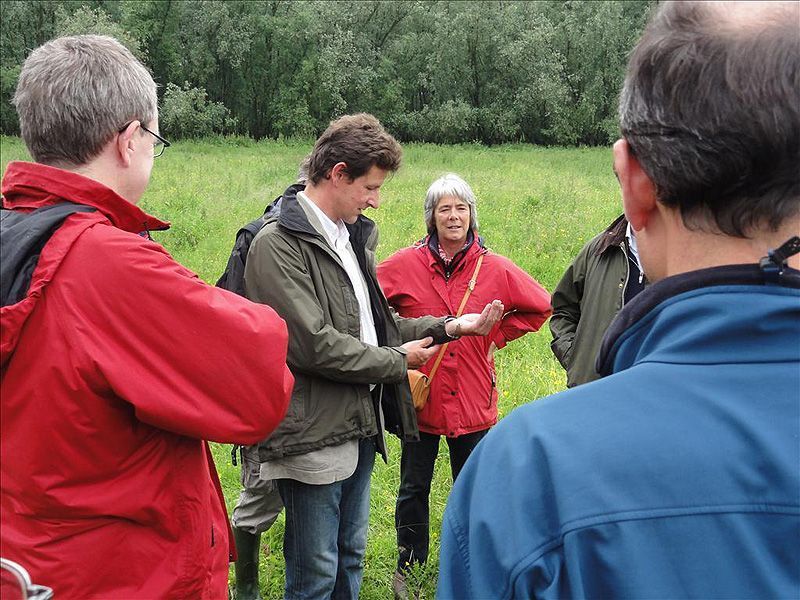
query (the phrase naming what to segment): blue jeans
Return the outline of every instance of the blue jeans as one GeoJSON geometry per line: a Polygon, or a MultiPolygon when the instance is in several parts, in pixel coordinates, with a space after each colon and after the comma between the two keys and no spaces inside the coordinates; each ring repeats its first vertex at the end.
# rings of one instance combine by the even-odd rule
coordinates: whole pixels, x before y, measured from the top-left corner
{"type": "Polygon", "coordinates": [[[284,542],[284,555],[286,566],[285,599],[357,599],[361,585],[369,519],[370,481],[375,459],[375,442],[370,438],[359,441],[359,458],[355,472],[344,481],[323,485],[311,485],[288,479],[276,480],[286,511],[284,542]]]}

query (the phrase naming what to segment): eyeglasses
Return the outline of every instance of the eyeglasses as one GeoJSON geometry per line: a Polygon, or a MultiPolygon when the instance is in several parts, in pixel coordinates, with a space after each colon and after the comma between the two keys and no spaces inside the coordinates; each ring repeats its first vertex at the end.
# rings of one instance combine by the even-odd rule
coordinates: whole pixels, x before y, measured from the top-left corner
{"type": "MultiPolygon", "coordinates": [[[[171,146],[170,142],[156,133],[150,130],[140,123],[139,125],[142,130],[150,134],[156,138],[156,140],[153,144],[153,158],[160,157],[163,153],[165,148],[171,146]]],[[[123,126],[119,131],[119,133],[123,132],[133,121],[132,121],[123,126]]]]}

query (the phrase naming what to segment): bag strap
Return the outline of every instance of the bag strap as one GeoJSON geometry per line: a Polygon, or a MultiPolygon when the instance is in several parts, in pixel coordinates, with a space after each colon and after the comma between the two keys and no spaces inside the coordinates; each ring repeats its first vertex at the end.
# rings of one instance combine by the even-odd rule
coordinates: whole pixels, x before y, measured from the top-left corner
{"type": "MultiPolygon", "coordinates": [[[[481,254],[478,259],[477,263],[464,294],[456,315],[456,318],[460,317],[464,309],[468,299],[474,289],[475,289],[478,275],[484,258],[484,254],[481,254]]],[[[433,378],[443,358],[443,356],[449,344],[449,341],[443,345],[438,354],[433,367],[428,377],[429,383],[433,378]]]]}

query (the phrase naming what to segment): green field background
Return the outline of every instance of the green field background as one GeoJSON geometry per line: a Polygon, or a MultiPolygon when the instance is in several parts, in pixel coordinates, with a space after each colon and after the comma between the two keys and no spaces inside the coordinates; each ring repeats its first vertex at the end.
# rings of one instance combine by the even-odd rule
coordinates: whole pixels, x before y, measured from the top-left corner
{"type": "MultiPolygon", "coordinates": [[[[609,148],[548,148],[525,145],[500,146],[405,144],[403,166],[382,188],[380,209],[366,213],[380,225],[379,259],[424,236],[422,205],[426,189],[435,178],[449,171],[464,176],[477,195],[480,233],[490,249],[513,260],[551,291],[580,247],[621,212],[619,193],[611,168],[611,153],[609,148]]],[[[312,141],[253,141],[239,137],[175,143],[155,162],[150,185],[139,204],[148,212],[172,223],[171,230],[153,235],[177,259],[209,283],[215,282],[225,265],[237,228],[261,214],[265,205],[294,180],[300,160],[310,151],[312,141]]],[[[547,327],[512,343],[496,355],[501,417],[519,406],[565,388],[565,375],[549,350],[550,334],[547,327]]],[[[371,514],[362,599],[391,599],[391,579],[396,563],[394,505],[399,479],[399,443],[391,436],[389,465],[377,460],[372,480],[371,514]]],[[[438,570],[439,525],[451,484],[446,444],[441,445],[431,495],[431,556],[427,564],[413,573],[409,588],[419,590],[422,598],[433,598],[438,570]]],[[[283,597],[282,516],[262,539],[261,586],[265,598],[283,597]]],[[[233,508],[239,489],[238,468],[230,465],[230,446],[213,445],[229,509],[233,508]]],[[[30,160],[19,138],[1,137],[0,154],[3,171],[10,160],[30,160]]]]}

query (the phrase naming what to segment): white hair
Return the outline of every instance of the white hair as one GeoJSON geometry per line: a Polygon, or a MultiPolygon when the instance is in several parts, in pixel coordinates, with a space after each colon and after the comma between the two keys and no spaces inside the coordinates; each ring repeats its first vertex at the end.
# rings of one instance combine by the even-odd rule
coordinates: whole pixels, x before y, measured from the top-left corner
{"type": "Polygon", "coordinates": [[[441,199],[445,197],[454,197],[467,203],[470,211],[470,229],[476,233],[478,229],[478,223],[476,205],[476,198],[470,186],[460,177],[453,173],[447,173],[432,183],[428,189],[424,203],[424,217],[428,233],[432,234],[436,232],[436,227],[434,213],[436,207],[441,199]]]}

